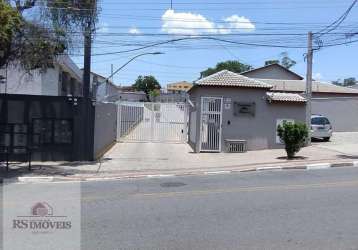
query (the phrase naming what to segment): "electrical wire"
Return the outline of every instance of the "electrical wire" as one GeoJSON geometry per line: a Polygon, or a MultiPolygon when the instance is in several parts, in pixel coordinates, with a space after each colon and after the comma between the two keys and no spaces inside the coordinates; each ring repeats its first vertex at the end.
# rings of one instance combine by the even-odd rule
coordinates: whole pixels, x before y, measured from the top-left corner
{"type": "Polygon", "coordinates": [[[347,10],[335,21],[323,29],[316,33],[319,35],[315,38],[319,38],[327,34],[336,29],[340,26],[341,22],[342,24],[348,16],[351,11],[358,1],[358,0],[354,0],[347,10]]]}

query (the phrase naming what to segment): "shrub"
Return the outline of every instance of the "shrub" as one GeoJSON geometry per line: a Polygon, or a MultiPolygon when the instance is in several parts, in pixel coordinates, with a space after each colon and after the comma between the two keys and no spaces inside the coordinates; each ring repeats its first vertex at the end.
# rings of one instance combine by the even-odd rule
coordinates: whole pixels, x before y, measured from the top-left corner
{"type": "Polygon", "coordinates": [[[288,159],[292,159],[295,155],[305,144],[308,137],[308,130],[306,124],[302,123],[290,123],[286,122],[281,126],[280,124],[277,129],[278,135],[283,143],[285,144],[285,151],[286,149],[288,159]]]}

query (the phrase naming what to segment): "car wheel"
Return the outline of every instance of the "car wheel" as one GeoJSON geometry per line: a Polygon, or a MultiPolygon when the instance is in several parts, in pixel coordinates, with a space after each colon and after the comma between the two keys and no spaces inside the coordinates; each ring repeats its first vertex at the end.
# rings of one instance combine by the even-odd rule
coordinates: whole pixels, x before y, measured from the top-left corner
{"type": "Polygon", "coordinates": [[[325,137],[322,139],[326,142],[328,142],[330,139],[330,137],[325,137]]]}

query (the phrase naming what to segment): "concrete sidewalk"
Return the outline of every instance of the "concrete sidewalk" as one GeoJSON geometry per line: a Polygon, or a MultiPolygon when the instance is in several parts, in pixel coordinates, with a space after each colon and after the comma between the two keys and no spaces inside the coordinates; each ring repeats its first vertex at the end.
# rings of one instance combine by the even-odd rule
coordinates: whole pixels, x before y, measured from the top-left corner
{"type": "Polygon", "coordinates": [[[75,163],[61,162],[39,162],[33,164],[33,171],[27,171],[26,165],[22,166],[11,166],[11,170],[7,173],[4,169],[0,169],[0,178],[6,178],[42,176],[74,178],[96,178],[119,177],[125,176],[130,177],[149,175],[177,174],[182,175],[196,173],[230,171],[240,171],[253,169],[283,167],[285,168],[317,163],[327,163],[342,164],[358,160],[358,155],[347,154],[328,148],[315,145],[304,148],[299,152],[294,160],[287,160],[285,151],[283,149],[252,151],[240,154],[228,153],[207,153],[195,154],[187,144],[141,143],[118,143],[103,158],[100,162],[79,162],[75,163]]]}
{"type": "Polygon", "coordinates": [[[358,132],[337,132],[339,133],[334,133],[330,141],[328,142],[319,142],[317,143],[315,142],[312,144],[318,147],[333,150],[339,152],[343,155],[358,155],[358,132]]]}

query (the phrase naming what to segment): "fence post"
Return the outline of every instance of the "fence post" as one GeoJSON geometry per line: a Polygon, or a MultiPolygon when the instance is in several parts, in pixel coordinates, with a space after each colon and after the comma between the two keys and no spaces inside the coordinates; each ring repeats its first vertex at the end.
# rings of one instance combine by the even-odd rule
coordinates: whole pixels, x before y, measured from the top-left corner
{"type": "Polygon", "coordinates": [[[117,103],[117,142],[120,142],[121,132],[121,112],[122,114],[121,109],[121,104],[119,103],[117,103]]]}

